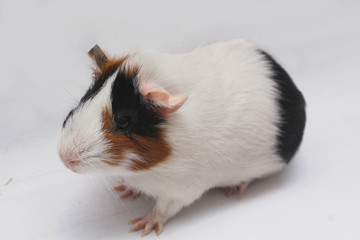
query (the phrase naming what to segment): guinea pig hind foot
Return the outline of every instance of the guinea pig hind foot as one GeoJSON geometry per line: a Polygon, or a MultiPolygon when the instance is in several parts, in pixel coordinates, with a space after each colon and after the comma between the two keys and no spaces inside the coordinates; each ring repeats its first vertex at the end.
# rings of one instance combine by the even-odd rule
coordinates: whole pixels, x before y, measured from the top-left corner
{"type": "Polygon", "coordinates": [[[252,181],[245,181],[247,182],[242,182],[238,185],[230,186],[225,188],[225,195],[227,196],[231,196],[233,193],[238,191],[238,197],[240,200],[248,186],[252,181]]]}
{"type": "Polygon", "coordinates": [[[131,201],[132,200],[136,199],[139,195],[139,192],[136,191],[128,187],[124,184],[120,184],[120,185],[114,187],[114,190],[122,192],[120,196],[121,200],[122,199],[130,197],[131,201]]]}

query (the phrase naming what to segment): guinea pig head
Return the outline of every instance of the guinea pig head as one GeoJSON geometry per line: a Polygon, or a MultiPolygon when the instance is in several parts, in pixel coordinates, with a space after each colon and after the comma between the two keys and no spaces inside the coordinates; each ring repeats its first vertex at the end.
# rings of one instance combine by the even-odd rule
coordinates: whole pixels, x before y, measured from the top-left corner
{"type": "Polygon", "coordinates": [[[179,94],[175,95],[160,86],[153,84],[149,80],[143,81],[141,71],[141,61],[128,61],[132,56],[127,56],[120,58],[113,58],[103,51],[96,45],[89,53],[90,57],[95,61],[94,76],[93,82],[76,107],[70,111],[64,121],[58,144],[58,153],[65,166],[75,172],[104,175],[125,175],[149,169],[164,161],[171,155],[172,149],[166,138],[167,116],[176,112],[187,100],[186,94],[179,94]]]}

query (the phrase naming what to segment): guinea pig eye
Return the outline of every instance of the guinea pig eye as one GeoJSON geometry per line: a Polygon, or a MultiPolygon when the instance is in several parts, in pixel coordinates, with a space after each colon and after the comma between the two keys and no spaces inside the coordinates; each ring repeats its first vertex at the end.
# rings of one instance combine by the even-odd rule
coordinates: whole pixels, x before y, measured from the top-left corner
{"type": "Polygon", "coordinates": [[[118,118],[116,121],[116,125],[119,130],[125,130],[129,128],[131,120],[131,117],[129,116],[125,116],[118,118]]]}

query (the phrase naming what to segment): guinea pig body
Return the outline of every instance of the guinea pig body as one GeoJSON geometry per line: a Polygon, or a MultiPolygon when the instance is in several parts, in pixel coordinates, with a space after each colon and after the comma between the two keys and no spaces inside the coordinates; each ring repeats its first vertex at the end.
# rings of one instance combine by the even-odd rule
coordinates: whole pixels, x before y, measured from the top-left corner
{"type": "Polygon", "coordinates": [[[185,54],[169,54],[152,51],[140,51],[122,58],[111,58],[105,54],[103,59],[99,60],[94,82],[77,107],[71,111],[64,123],[59,142],[59,153],[66,166],[76,172],[121,176],[129,188],[153,197],[156,201],[154,210],[144,218],[134,219],[134,230],[144,229],[143,235],[148,233],[154,228],[159,234],[165,222],[183,208],[201,197],[204,192],[215,187],[229,187],[240,186],[240,192],[251,181],[280,171],[292,158],[301,142],[305,123],[305,101],[289,76],[268,54],[257,49],[253,44],[240,40],[212,44],[185,54]]]}

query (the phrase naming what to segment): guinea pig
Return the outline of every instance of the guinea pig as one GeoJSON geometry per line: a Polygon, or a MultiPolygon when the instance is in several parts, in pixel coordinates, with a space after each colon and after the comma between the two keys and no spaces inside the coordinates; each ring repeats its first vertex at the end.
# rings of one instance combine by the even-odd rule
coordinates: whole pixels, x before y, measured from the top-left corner
{"type": "Polygon", "coordinates": [[[125,196],[135,196],[139,193],[152,197],[156,202],[151,214],[132,220],[132,231],[143,229],[142,235],[146,235],[154,229],[157,235],[161,232],[165,223],[182,209],[198,199],[208,190],[217,187],[224,187],[228,196],[236,190],[241,196],[249,183],[255,180],[278,172],[287,165],[296,152],[302,140],[306,119],[304,98],[286,71],[267,53],[257,48],[254,44],[241,40],[234,40],[207,45],[184,54],[173,54],[163,53],[152,50],[142,50],[119,58],[110,56],[96,45],[89,53],[95,64],[92,84],[78,104],[66,117],[59,136],[58,153],[65,166],[77,173],[121,177],[125,183],[116,189],[125,191],[125,196]]]}

